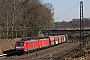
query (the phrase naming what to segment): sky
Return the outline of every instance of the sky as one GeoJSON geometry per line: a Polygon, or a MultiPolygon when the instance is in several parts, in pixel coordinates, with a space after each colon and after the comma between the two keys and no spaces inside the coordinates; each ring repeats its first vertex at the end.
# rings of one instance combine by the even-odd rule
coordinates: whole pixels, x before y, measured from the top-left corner
{"type": "Polygon", "coordinates": [[[84,15],[82,16],[85,18],[90,18],[90,0],[43,0],[44,3],[51,3],[53,5],[54,9],[54,20],[55,22],[59,22],[63,21],[63,20],[68,22],[69,21],[70,21],[75,18],[77,19],[80,18],[80,4],[77,4],[81,2],[79,1],[83,1],[83,9],[84,7],[83,12],[84,15]],[[69,10],[69,11],[68,12],[68,10],[69,10]]]}

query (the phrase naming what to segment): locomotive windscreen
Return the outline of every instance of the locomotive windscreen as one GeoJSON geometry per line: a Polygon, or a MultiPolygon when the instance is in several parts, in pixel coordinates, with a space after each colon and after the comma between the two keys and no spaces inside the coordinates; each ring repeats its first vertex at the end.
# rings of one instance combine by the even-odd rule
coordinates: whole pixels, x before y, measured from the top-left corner
{"type": "Polygon", "coordinates": [[[24,42],[18,42],[17,41],[16,46],[23,46],[24,44],[24,42]]]}

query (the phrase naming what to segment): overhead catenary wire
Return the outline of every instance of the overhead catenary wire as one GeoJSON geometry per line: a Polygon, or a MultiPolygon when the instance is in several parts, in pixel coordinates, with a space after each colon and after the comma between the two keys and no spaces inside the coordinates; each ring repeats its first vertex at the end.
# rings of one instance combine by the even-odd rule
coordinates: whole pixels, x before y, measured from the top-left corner
{"type": "Polygon", "coordinates": [[[79,3],[75,5],[63,13],[58,17],[54,19],[56,19],[60,18],[62,16],[74,8],[78,5],[81,3],[79,3]]]}

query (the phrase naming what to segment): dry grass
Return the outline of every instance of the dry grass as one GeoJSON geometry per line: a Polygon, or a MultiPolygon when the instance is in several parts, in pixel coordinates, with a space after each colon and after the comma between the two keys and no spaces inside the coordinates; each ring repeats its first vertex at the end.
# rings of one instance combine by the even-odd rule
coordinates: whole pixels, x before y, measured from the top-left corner
{"type": "Polygon", "coordinates": [[[70,57],[64,59],[66,60],[90,60],[90,50],[85,50],[85,55],[78,58],[74,58],[70,57]]]}
{"type": "Polygon", "coordinates": [[[70,58],[65,58],[65,60],[90,60],[90,54],[77,58],[73,58],[69,57],[70,58]]]}
{"type": "Polygon", "coordinates": [[[0,40],[0,53],[1,55],[3,51],[8,51],[6,50],[14,49],[15,45],[15,42],[21,40],[21,38],[17,38],[15,39],[11,40],[13,39],[4,40],[0,40]]]}

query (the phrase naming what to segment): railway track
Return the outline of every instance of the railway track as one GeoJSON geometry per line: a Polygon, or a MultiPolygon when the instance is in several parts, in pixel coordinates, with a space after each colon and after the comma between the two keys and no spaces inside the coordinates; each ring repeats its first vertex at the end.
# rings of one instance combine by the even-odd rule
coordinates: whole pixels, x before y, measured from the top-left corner
{"type": "Polygon", "coordinates": [[[40,57],[36,59],[39,60],[37,59],[42,60],[43,60],[43,58],[46,60],[50,60],[52,58],[53,60],[57,60],[58,58],[58,60],[64,56],[65,55],[77,48],[79,45],[80,44],[75,44],[76,45],[73,44],[71,45],[73,45],[75,46],[73,47],[70,45],[72,44],[65,46],[64,48],[59,48],[61,49],[55,52],[51,53],[52,57],[50,58],[50,54],[46,56],[44,56],[40,58],[40,57]],[[69,49],[69,47],[70,47],[70,48],[69,49]],[[67,48],[67,49],[66,50],[66,48],[67,48]]]}
{"type": "Polygon", "coordinates": [[[33,52],[28,54],[22,55],[16,55],[7,57],[0,59],[1,60],[36,60],[34,59],[40,60],[44,60],[42,59],[46,60],[50,60],[50,55],[52,55],[52,57],[54,60],[59,57],[61,57],[73,50],[79,46],[79,43],[65,43],[52,47],[38,51],[33,52]]]}

